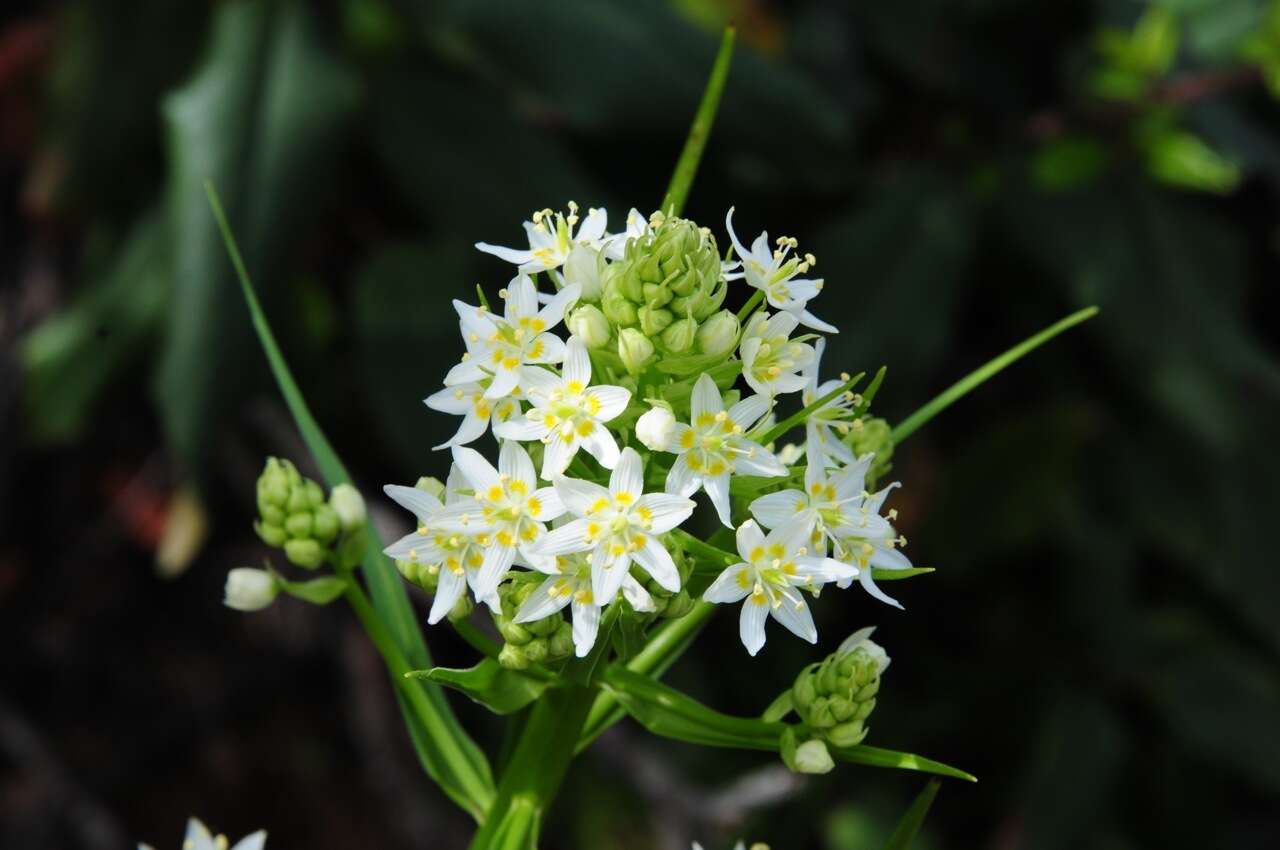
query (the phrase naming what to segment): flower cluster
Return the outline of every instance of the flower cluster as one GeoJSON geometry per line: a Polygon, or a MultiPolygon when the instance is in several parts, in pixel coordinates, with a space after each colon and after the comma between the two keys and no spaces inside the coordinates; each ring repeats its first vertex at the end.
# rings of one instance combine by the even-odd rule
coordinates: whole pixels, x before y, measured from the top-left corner
{"type": "Polygon", "coordinates": [[[710,229],[671,215],[630,213],[624,231],[610,235],[606,211],[568,204],[568,213],[540,210],[524,225],[529,247],[476,246],[517,267],[497,306],[454,302],[466,351],[425,403],[435,410],[463,417],[455,435],[441,446],[453,454],[448,482],[386,487],[387,494],[416,517],[417,529],[386,549],[407,577],[435,593],[429,621],[469,612],[467,594],[490,608],[508,640],[504,662],[516,667],[567,650],[561,614],[568,608],[574,652],[585,657],[596,642],[605,609],[678,616],[689,608],[686,534],[678,530],[695,511],[694,495],[702,491],[741,557],[711,581],[701,598],[712,603],[741,602],[741,638],[752,655],[762,647],[769,616],[810,643],[817,637],[806,599],[830,583],[844,589],[856,581],[877,599],[898,605],[875,585],[873,570],[909,568],[901,537],[881,509],[893,485],[868,493],[869,476],[885,471],[891,444],[866,432],[865,405],[848,377],[822,382],[818,372],[826,341],[813,332],[837,332],[807,309],[824,282],[807,276],[817,261],[788,236],[771,243],[764,232],[747,247],[734,232],[731,209],[725,223],[732,249],[723,260],[710,229]],[[774,453],[775,425],[790,394],[804,413],[805,446],[774,453]],[[499,444],[496,466],[470,445],[488,432],[499,444]],[[736,281],[745,282],[739,313],[724,307],[736,281]]]}

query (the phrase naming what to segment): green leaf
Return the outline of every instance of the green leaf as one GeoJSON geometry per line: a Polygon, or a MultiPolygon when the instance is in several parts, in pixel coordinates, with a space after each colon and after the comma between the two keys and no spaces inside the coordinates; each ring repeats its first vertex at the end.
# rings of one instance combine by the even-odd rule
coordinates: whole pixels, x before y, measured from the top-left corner
{"type": "Polygon", "coordinates": [[[904,814],[885,846],[885,850],[908,850],[920,829],[941,785],[940,780],[931,779],[904,814]]]}
{"type": "MultiPolygon", "coordinates": [[[[373,599],[374,612],[362,613],[362,619],[373,615],[389,632],[393,647],[380,647],[390,668],[400,704],[420,759],[429,775],[439,783],[444,791],[478,821],[483,819],[493,797],[494,787],[488,761],[454,715],[437,684],[402,679],[410,664],[420,668],[430,664],[430,657],[397,572],[382,554],[382,543],[376,531],[370,527],[362,572],[373,599]]],[[[300,433],[330,488],[351,479],[309,408],[288,367],[260,304],[213,184],[206,181],[206,189],[213,216],[222,235],[262,348],[300,433]]],[[[354,587],[348,587],[348,599],[352,599],[354,587]]]]}
{"type": "Polygon", "coordinates": [[[732,59],[735,37],[735,28],[728,27],[724,30],[717,54],[698,109],[660,208],[664,212],[673,215],[680,215],[683,211],[707,141],[711,132],[732,59]]]}
{"type": "Polygon", "coordinates": [[[161,211],[156,209],[143,216],[130,231],[105,269],[93,272],[81,285],[82,295],[68,307],[35,327],[18,343],[18,354],[23,370],[22,386],[28,427],[34,439],[45,444],[72,440],[84,432],[97,400],[110,381],[143,356],[153,343],[163,316],[171,280],[168,245],[169,237],[161,211]]]}
{"type": "Polygon", "coordinates": [[[237,223],[245,242],[244,260],[256,277],[275,288],[282,282],[292,258],[295,239],[322,208],[332,161],[360,95],[356,78],[323,50],[305,3],[219,3],[208,53],[191,81],[164,99],[163,108],[170,168],[167,199],[173,261],[169,326],[155,387],[166,435],[187,473],[199,479],[206,470],[222,417],[242,390],[253,343],[238,303],[226,297],[230,282],[220,237],[205,204],[203,182],[211,178],[225,194],[229,218],[237,223]]]}
{"type": "MultiPolygon", "coordinates": [[[[727,715],[709,708],[688,696],[645,675],[613,664],[604,673],[603,685],[629,714],[651,732],[661,736],[709,746],[779,752],[783,733],[788,727],[782,723],[727,715]]],[[[977,780],[972,775],[939,762],[912,754],[860,745],[846,748],[827,747],[835,759],[864,765],[918,771],[973,781],[977,780]]]]}
{"type": "Polygon", "coordinates": [[[967,375],[895,426],[892,432],[892,438],[895,445],[900,443],[941,412],[998,373],[1045,343],[1069,329],[1091,318],[1098,313],[1098,307],[1089,307],[1074,313],[1001,354],[967,375]]]}
{"type": "Polygon", "coordinates": [[[277,575],[276,579],[281,589],[292,596],[317,605],[326,605],[338,598],[344,593],[347,585],[347,580],[336,576],[325,576],[301,582],[288,581],[277,575]]]}
{"type": "Polygon", "coordinates": [[[872,577],[877,581],[890,581],[906,579],[935,572],[937,568],[917,567],[903,569],[892,569],[872,568],[872,577]]]}
{"type": "Polygon", "coordinates": [[[553,682],[552,678],[535,676],[525,672],[507,669],[491,658],[486,658],[473,667],[464,669],[435,667],[429,670],[412,671],[408,675],[414,678],[425,678],[459,691],[496,714],[508,714],[518,711],[540,697],[553,682]]]}

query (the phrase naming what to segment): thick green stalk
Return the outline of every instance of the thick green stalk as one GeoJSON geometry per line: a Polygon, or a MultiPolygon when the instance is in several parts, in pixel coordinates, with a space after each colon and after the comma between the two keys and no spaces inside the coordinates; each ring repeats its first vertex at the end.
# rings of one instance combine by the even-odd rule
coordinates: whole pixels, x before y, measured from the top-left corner
{"type": "Polygon", "coordinates": [[[962,397],[1019,359],[1065,331],[1091,318],[1099,312],[1099,307],[1092,306],[1074,313],[996,357],[958,381],[892,429],[892,440],[894,444],[900,443],[933,418],[962,397]]]}
{"type": "Polygon", "coordinates": [[[701,101],[661,206],[661,212],[670,215],[680,215],[683,210],[712,127],[730,67],[735,39],[734,27],[727,27],[723,34],[717,55],[701,101]]]}

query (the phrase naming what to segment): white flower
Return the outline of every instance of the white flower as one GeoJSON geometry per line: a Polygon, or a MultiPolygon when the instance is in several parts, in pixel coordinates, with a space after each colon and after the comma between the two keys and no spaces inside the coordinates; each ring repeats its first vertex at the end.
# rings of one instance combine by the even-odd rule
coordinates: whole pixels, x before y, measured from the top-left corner
{"type": "MultiPolygon", "coordinates": [[[[572,632],[576,655],[583,658],[589,653],[597,638],[602,606],[593,594],[591,559],[582,552],[557,556],[544,562],[535,564],[535,568],[549,576],[529,596],[516,613],[515,622],[522,623],[541,620],[571,605],[572,632]]],[[[653,599],[638,581],[626,573],[621,586],[622,593],[636,611],[654,611],[653,599]]]]}
{"type": "MultiPolygon", "coordinates": [[[[828,466],[851,464],[855,461],[853,450],[840,438],[851,429],[850,423],[860,400],[854,393],[847,391],[811,412],[806,420],[806,446],[810,463],[828,466]]],[[[825,348],[825,339],[819,339],[815,344],[815,357],[805,369],[806,384],[801,396],[802,405],[806,407],[832,392],[850,380],[848,374],[842,374],[839,380],[834,379],[818,384],[818,376],[820,360],[825,348]]]]}
{"type": "Polygon", "coordinates": [[[811,643],[816,643],[817,633],[810,611],[798,588],[815,590],[827,582],[852,580],[857,574],[857,569],[833,559],[810,555],[806,545],[809,534],[798,524],[773,530],[766,536],[754,520],[748,520],[737,529],[736,541],[739,554],[744,560],[727,568],[705,591],[703,600],[714,603],[731,603],[744,600],[740,618],[740,636],[749,653],[754,656],[765,643],[765,618],[770,615],[794,634],[811,643]]]}
{"type": "Polygon", "coordinates": [[[271,605],[278,594],[279,588],[274,577],[267,571],[254,568],[242,567],[230,570],[227,576],[224,591],[224,604],[233,609],[248,612],[261,610],[271,605]]]}
{"type": "Polygon", "coordinates": [[[790,335],[799,322],[792,313],[780,312],[770,316],[761,310],[752,316],[744,329],[739,349],[743,365],[743,376],[749,386],[757,392],[771,397],[780,393],[796,392],[805,388],[806,380],[799,372],[807,367],[815,358],[814,348],[806,343],[789,340],[790,335]]]}
{"type": "Polygon", "coordinates": [[[644,445],[652,450],[665,450],[675,431],[676,421],[670,409],[660,406],[655,406],[641,416],[636,423],[635,431],[637,438],[644,445]]]}
{"type": "Polygon", "coordinates": [[[622,414],[630,400],[631,392],[621,387],[606,385],[590,386],[592,371],[590,358],[583,340],[573,337],[568,342],[562,377],[558,377],[545,373],[524,388],[533,407],[521,415],[494,427],[495,435],[504,439],[525,440],[541,440],[545,445],[541,477],[547,480],[564,471],[580,447],[585,448],[603,467],[611,469],[616,465],[620,453],[615,439],[604,424],[622,414]]]}
{"type": "Polygon", "coordinates": [[[579,289],[575,286],[566,286],[551,297],[546,305],[539,309],[536,285],[523,274],[512,280],[501,293],[505,303],[503,317],[495,316],[486,309],[454,300],[467,350],[462,361],[451,369],[443,381],[447,387],[476,383],[487,384],[484,395],[489,400],[512,396],[541,371],[537,365],[560,363],[565,357],[564,341],[548,331],[561,322],[567,309],[577,300],[579,289]]]}
{"type": "Polygon", "coordinates": [[[523,564],[533,565],[539,558],[531,550],[546,534],[546,523],[564,514],[564,505],[554,487],[537,488],[537,480],[531,459],[523,447],[514,441],[502,441],[497,470],[475,450],[464,447],[452,448],[454,461],[474,492],[474,502],[448,506],[431,520],[430,527],[454,533],[474,534],[484,553],[474,585],[479,599],[489,599],[519,554],[523,564]]]}
{"type": "Polygon", "coordinates": [[[763,495],[750,504],[750,512],[763,526],[775,529],[798,524],[808,529],[812,546],[825,552],[830,543],[835,557],[859,568],[858,579],[866,591],[879,600],[900,608],[900,604],[878,588],[874,581],[871,568],[892,569],[910,569],[910,561],[897,549],[906,543],[890,523],[898,514],[892,509],[886,519],[879,512],[889,492],[899,485],[895,482],[872,495],[864,490],[865,474],[874,458],[874,453],[867,453],[848,467],[828,472],[815,463],[806,466],[806,491],[786,490],[763,495]]]}
{"type": "Polygon", "coordinates": [[[729,478],[734,472],[763,476],[782,476],[787,470],[767,449],[743,436],[744,432],[769,411],[769,400],[758,395],[744,399],[725,412],[720,391],[711,377],[704,372],[694,385],[691,400],[691,424],[677,423],[662,450],[679,454],[666,479],[665,491],[687,497],[701,488],[707,493],[722,523],[731,528],[730,513],[729,478]]]}
{"type": "Polygon", "coordinates": [[[475,248],[517,265],[522,273],[545,271],[558,268],[565,262],[573,246],[579,243],[601,248],[607,225],[607,212],[603,209],[588,209],[588,215],[579,228],[578,204],[570,200],[568,215],[546,209],[534,213],[531,220],[524,223],[529,245],[528,249],[509,248],[477,242],[475,248]]]}
{"type": "MultiPolygon", "coordinates": [[[[462,414],[464,418],[453,438],[433,448],[439,449],[468,444],[483,435],[489,427],[491,420],[496,423],[502,423],[519,411],[519,403],[513,398],[492,399],[485,396],[486,386],[476,381],[447,387],[428,397],[425,402],[431,409],[455,415],[462,414]]],[[[538,372],[546,371],[541,369],[529,369],[538,372]]]]}
{"type": "Polygon", "coordinates": [[[502,604],[494,591],[485,593],[479,584],[480,569],[484,562],[485,548],[481,541],[483,535],[442,528],[434,522],[448,508],[455,510],[462,508],[479,513],[479,502],[463,491],[470,488],[456,463],[451,469],[444,492],[445,500],[443,504],[437,496],[418,487],[387,485],[383,491],[400,505],[415,514],[418,524],[416,530],[387,547],[383,552],[393,559],[425,564],[429,571],[437,575],[437,589],[427,621],[432,624],[439,622],[451,611],[462,594],[470,587],[477,600],[482,601],[495,612],[500,612],[502,604]]]}
{"type": "MultiPolygon", "coordinates": [[[[182,846],[183,850],[227,850],[229,842],[224,835],[214,836],[202,822],[195,818],[189,818],[182,846]]],[[[236,842],[229,850],[263,850],[268,833],[260,830],[236,842]]],[[[139,844],[139,850],[153,850],[149,845],[139,844]]]]}
{"type": "Polygon", "coordinates": [[[817,263],[812,254],[805,254],[803,259],[792,253],[798,246],[798,242],[792,237],[780,237],[777,241],[777,248],[770,250],[767,231],[760,234],[748,250],[738,238],[731,223],[734,208],[730,208],[726,216],[726,228],[742,264],[742,272],[730,275],[730,279],[745,278],[749,285],[764,292],[767,302],[776,309],[790,313],[807,327],[827,333],[837,333],[838,329],[807,312],[806,304],[820,292],[823,286],[823,280],[796,278],[797,274],[803,274],[817,263]]]}
{"type": "Polygon", "coordinates": [[[581,552],[591,552],[591,590],[596,604],[605,605],[612,601],[627,577],[630,563],[635,562],[666,590],[679,591],[680,577],[672,558],[657,537],[675,528],[692,513],[695,503],[686,498],[669,494],[643,493],[643,468],[641,458],[633,448],[622,449],[618,463],[612,472],[608,488],[586,481],[557,476],[554,484],[566,508],[576,519],[552,531],[534,547],[534,555],[550,556],[581,552]]]}

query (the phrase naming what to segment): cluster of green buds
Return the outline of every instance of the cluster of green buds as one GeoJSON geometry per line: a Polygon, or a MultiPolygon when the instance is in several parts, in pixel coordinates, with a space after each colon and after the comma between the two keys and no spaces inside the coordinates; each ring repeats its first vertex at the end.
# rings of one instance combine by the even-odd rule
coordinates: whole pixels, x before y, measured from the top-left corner
{"type": "Polygon", "coordinates": [[[256,491],[259,516],[254,528],[261,539],[269,545],[283,549],[287,560],[300,567],[314,570],[329,560],[342,569],[354,566],[363,550],[366,517],[363,499],[356,489],[346,484],[337,485],[327,499],[319,483],[302,476],[290,461],[269,457],[257,482],[256,491]]]}
{"type": "Polygon", "coordinates": [[[766,714],[766,719],[777,720],[793,709],[802,721],[799,727],[789,726],[784,734],[782,753],[784,760],[793,770],[806,773],[826,773],[833,765],[827,745],[843,748],[860,744],[869,732],[867,722],[874,709],[882,674],[891,662],[885,650],[869,638],[874,628],[865,628],[856,632],[843,642],[837,650],[822,661],[804,667],[789,690],[783,693],[766,714]],[[807,734],[808,740],[798,743],[807,734]]]}
{"type": "Polygon", "coordinates": [[[875,458],[867,472],[868,489],[875,489],[876,482],[891,470],[894,447],[891,427],[885,419],[865,417],[856,421],[855,426],[851,427],[845,439],[856,457],[861,457],[868,452],[875,453],[875,458]]]}
{"type": "Polygon", "coordinates": [[[520,670],[528,668],[530,664],[554,662],[570,657],[575,653],[571,625],[560,612],[539,620],[523,623],[515,623],[516,612],[538,586],[537,582],[520,581],[503,584],[498,590],[502,614],[493,614],[493,619],[504,641],[497,661],[506,668],[520,670]]]}
{"type": "Polygon", "coordinates": [[[567,279],[595,281],[596,285],[583,287],[582,304],[568,317],[568,327],[594,349],[613,345],[624,364],[631,372],[639,372],[657,355],[728,354],[738,342],[739,322],[732,312],[721,309],[727,290],[716,242],[709,230],[685,219],[654,214],[647,232],[626,242],[623,257],[608,264],[599,253],[572,258],[566,269],[567,279]]]}

